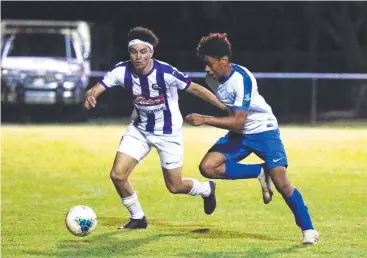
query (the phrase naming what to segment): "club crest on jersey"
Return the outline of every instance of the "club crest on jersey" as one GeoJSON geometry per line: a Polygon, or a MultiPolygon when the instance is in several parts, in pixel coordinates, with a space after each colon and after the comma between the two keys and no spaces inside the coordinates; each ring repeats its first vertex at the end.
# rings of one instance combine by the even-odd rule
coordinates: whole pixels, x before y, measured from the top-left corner
{"type": "Polygon", "coordinates": [[[250,95],[248,92],[246,95],[245,93],[244,100],[246,101],[250,101],[251,99],[250,95]]]}
{"type": "Polygon", "coordinates": [[[152,89],[155,90],[160,90],[163,88],[157,84],[152,84],[152,89]]]}

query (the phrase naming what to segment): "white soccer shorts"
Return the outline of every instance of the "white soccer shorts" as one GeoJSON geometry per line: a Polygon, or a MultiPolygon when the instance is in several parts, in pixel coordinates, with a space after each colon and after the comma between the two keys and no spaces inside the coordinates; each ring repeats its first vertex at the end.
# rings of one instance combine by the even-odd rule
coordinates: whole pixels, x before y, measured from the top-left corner
{"type": "Polygon", "coordinates": [[[133,124],[130,124],[125,132],[124,132],[117,151],[128,155],[135,159],[140,163],[150,151],[152,147],[156,148],[160,157],[161,166],[167,169],[173,169],[177,168],[182,167],[183,163],[183,146],[182,135],[181,133],[174,135],[153,135],[150,133],[146,133],[137,129],[133,124]]]}

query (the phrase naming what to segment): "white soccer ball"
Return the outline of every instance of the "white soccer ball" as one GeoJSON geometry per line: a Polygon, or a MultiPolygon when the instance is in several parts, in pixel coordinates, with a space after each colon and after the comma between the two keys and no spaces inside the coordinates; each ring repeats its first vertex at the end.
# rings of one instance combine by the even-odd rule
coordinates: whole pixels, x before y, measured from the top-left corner
{"type": "Polygon", "coordinates": [[[67,229],[74,235],[80,237],[84,237],[92,233],[95,228],[97,224],[97,217],[93,209],[87,206],[81,205],[80,205],[72,207],[66,215],[65,221],[67,229]]]}

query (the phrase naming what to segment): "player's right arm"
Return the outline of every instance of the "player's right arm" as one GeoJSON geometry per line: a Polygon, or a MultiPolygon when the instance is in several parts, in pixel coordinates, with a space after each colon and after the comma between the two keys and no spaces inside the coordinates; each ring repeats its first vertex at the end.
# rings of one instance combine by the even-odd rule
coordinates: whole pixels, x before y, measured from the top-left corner
{"type": "Polygon", "coordinates": [[[105,75],[102,80],[94,85],[91,89],[86,92],[85,97],[84,107],[87,109],[95,108],[97,103],[96,99],[107,89],[115,86],[118,85],[124,86],[122,82],[124,81],[123,75],[124,77],[126,67],[120,64],[124,64],[122,62],[118,64],[115,67],[105,75]]]}
{"type": "Polygon", "coordinates": [[[247,118],[248,112],[243,110],[233,110],[229,116],[221,117],[209,116],[197,114],[190,114],[186,116],[186,120],[190,125],[197,126],[204,125],[204,124],[212,126],[223,129],[225,129],[236,132],[241,132],[243,129],[247,118]]]}
{"type": "Polygon", "coordinates": [[[188,123],[195,126],[199,126],[204,124],[228,130],[237,132],[241,132],[244,128],[247,119],[251,101],[252,94],[253,82],[251,79],[249,81],[246,76],[246,80],[241,78],[235,82],[234,89],[235,99],[232,107],[231,108],[232,110],[229,116],[223,117],[206,116],[197,114],[190,114],[185,118],[188,123]]]}
{"type": "Polygon", "coordinates": [[[84,107],[87,109],[95,108],[97,103],[96,98],[103,93],[106,89],[102,84],[98,82],[98,83],[89,90],[86,92],[85,97],[84,107]]]}

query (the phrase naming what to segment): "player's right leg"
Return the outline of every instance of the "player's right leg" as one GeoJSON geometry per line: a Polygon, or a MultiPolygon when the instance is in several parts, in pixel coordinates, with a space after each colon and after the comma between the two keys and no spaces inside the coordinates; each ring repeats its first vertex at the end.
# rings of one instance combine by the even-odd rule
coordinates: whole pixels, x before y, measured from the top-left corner
{"type": "Polygon", "coordinates": [[[239,164],[238,162],[246,157],[252,153],[241,144],[244,138],[242,135],[230,132],[225,135],[226,136],[220,138],[209,150],[202,160],[199,166],[200,171],[203,176],[208,178],[223,179],[238,179],[255,178],[259,175],[261,170],[261,166],[255,168],[254,171],[254,166],[250,165],[239,164]]]}
{"type": "Polygon", "coordinates": [[[263,164],[240,164],[239,161],[250,155],[252,151],[244,145],[246,137],[242,135],[233,133],[228,133],[227,135],[221,138],[215,143],[204,157],[199,167],[200,171],[203,176],[208,178],[225,179],[233,180],[238,179],[244,179],[257,178],[259,181],[261,186],[264,204],[268,204],[272,199],[271,179],[263,164]]]}
{"type": "Polygon", "coordinates": [[[150,151],[150,147],[145,138],[133,125],[130,125],[124,134],[120,142],[113,166],[111,170],[110,176],[121,199],[122,203],[128,210],[130,214],[130,221],[125,225],[118,228],[121,229],[132,229],[147,228],[147,222],[143,211],[138,199],[137,193],[134,190],[128,178],[137,163],[143,159],[150,151]]]}

